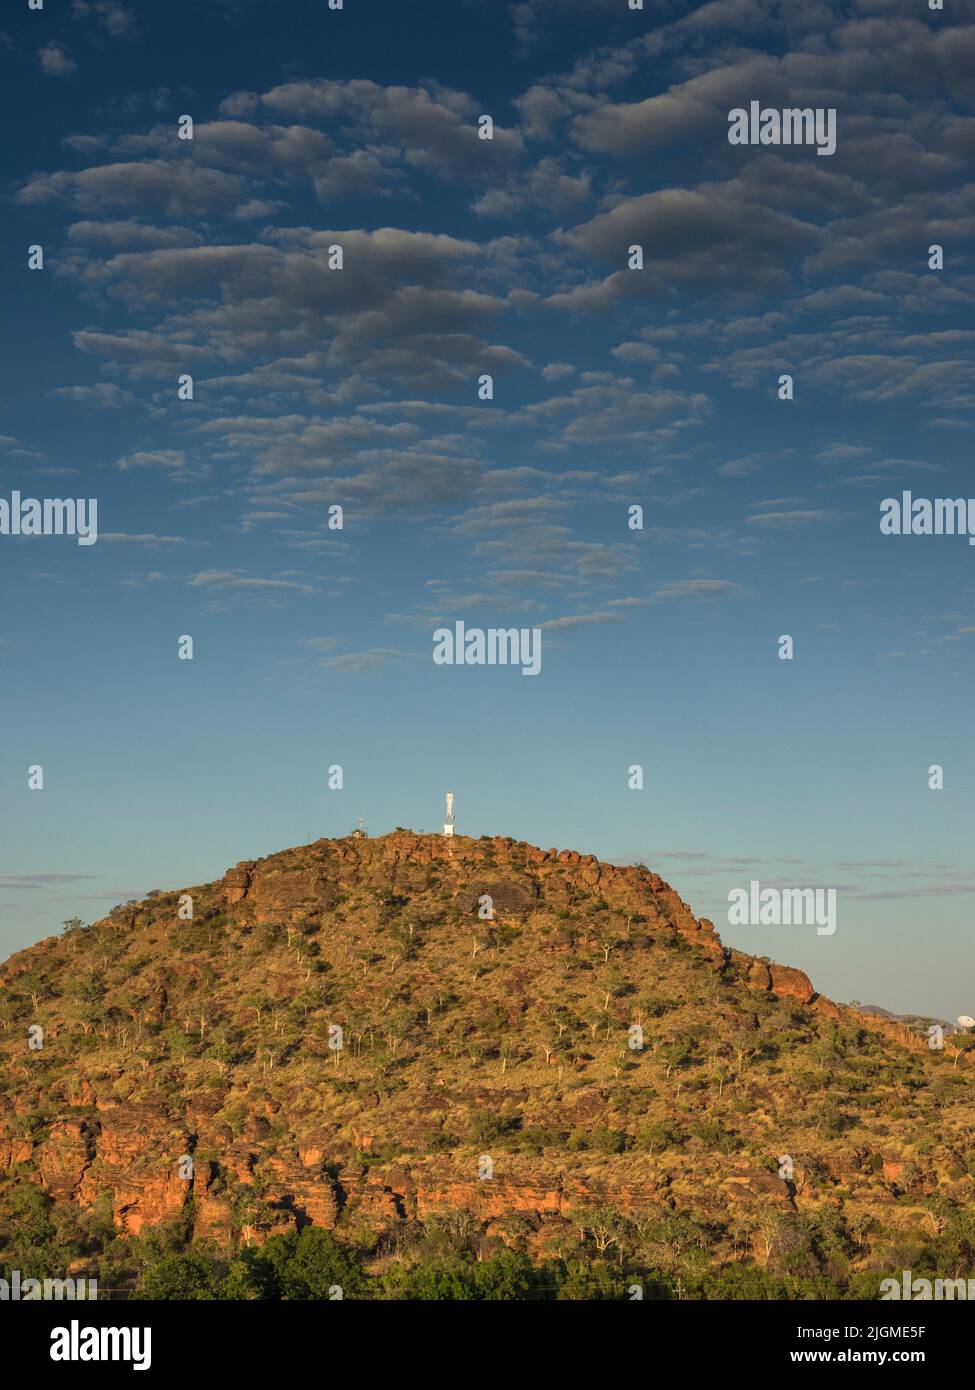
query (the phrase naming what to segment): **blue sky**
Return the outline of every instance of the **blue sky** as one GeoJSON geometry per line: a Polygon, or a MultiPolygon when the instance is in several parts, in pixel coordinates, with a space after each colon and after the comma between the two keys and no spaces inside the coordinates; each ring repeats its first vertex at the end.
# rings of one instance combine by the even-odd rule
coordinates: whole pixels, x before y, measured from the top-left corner
{"type": "Polygon", "coordinates": [[[735,946],[805,968],[823,993],[952,1017],[973,1009],[971,656],[975,630],[975,551],[960,537],[881,537],[883,497],[972,495],[975,26],[917,4],[650,3],[639,13],[614,0],[404,6],[376,1],[166,4],[51,0],[40,13],[12,6],[1,23],[0,67],[11,139],[5,141],[0,495],[97,497],[99,542],[3,536],[0,950],[6,953],[126,898],[217,877],[233,862],[352,827],[436,829],[451,785],[461,833],[497,833],[655,867],[735,946]],[[542,673],[432,664],[433,629],[454,622],[543,629],[542,673]],[[727,893],[750,882],[838,890],[838,931],[727,926],[727,893]],[[749,104],[836,108],[838,149],[730,146],[727,112],[749,104]],[[44,246],[45,270],[26,270],[26,247],[44,246]],[[778,400],[778,376],[795,376],[796,400],[778,400]],[[627,247],[644,246],[644,270],[626,270],[627,247]],[[193,635],[194,661],[176,660],[179,635],[193,635]],[[194,401],[176,397],[180,373],[193,373],[194,401]],[[944,244],[945,270],[928,270],[930,244],[944,244]],[[40,763],[46,786],[27,791],[27,766],[40,763]],[[480,374],[494,376],[494,400],[477,400],[480,374]],[[645,767],[644,791],[626,787],[632,763],[645,767]],[[327,790],[329,765],[344,767],[344,790],[327,790]],[[495,140],[475,137],[480,115],[493,116],[495,140]],[[782,633],[795,638],[795,660],[776,657],[782,633]],[[194,141],[176,139],[181,115],[194,117],[194,141]],[[944,791],[927,789],[933,763],[944,765],[944,791]],[[343,270],[325,266],[332,244],[343,246],[343,270]],[[326,526],[333,504],[344,507],[343,531],[326,526]],[[627,528],[628,507],[639,504],[645,529],[627,528]]]}

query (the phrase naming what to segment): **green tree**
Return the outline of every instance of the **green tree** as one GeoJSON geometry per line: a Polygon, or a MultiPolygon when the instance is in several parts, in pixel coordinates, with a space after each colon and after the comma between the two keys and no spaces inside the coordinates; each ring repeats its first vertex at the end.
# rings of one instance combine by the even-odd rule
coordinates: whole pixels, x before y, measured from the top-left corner
{"type": "Polygon", "coordinates": [[[470,1266],[457,1257],[445,1259],[429,1259],[408,1269],[397,1265],[381,1279],[381,1292],[384,1299],[414,1301],[471,1301],[478,1297],[470,1266]]]}
{"type": "Polygon", "coordinates": [[[328,1300],[334,1297],[334,1291],[339,1288],[344,1299],[363,1292],[364,1280],[361,1270],[352,1257],[338,1242],[332,1233],[319,1227],[307,1226],[300,1232],[290,1232],[272,1237],[263,1248],[262,1254],[275,1272],[280,1298],[287,1300],[328,1300]]]}
{"type": "Polygon", "coordinates": [[[221,1282],[219,1271],[212,1260],[201,1252],[191,1250],[177,1254],[164,1254],[149,1262],[144,1268],[132,1296],[138,1300],[197,1301],[213,1299],[218,1296],[221,1282]]]}
{"type": "Polygon", "coordinates": [[[57,1230],[51,1200],[39,1186],[22,1179],[14,1187],[8,1199],[9,1220],[2,1233],[4,1263],[8,1270],[19,1269],[23,1277],[44,1278],[63,1268],[66,1262],[66,1252],[59,1247],[57,1230]]]}
{"type": "Polygon", "coordinates": [[[487,1301],[505,1301],[524,1300],[530,1295],[535,1283],[534,1270],[530,1260],[524,1255],[511,1250],[505,1250],[487,1260],[479,1262],[473,1267],[473,1281],[476,1298],[487,1301]]]}
{"type": "Polygon", "coordinates": [[[558,1284],[556,1298],[560,1301],[576,1300],[580,1301],[617,1300],[625,1299],[628,1284],[636,1281],[628,1278],[604,1261],[592,1261],[588,1259],[573,1259],[566,1262],[557,1276],[558,1284]]]}

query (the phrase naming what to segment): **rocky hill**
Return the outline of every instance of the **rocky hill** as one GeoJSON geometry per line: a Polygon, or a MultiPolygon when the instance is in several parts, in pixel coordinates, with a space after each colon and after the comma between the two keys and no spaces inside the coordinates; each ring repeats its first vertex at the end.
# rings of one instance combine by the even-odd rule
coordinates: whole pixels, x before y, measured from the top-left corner
{"type": "Polygon", "coordinates": [[[897,1244],[940,1236],[947,1213],[971,1209],[975,1166],[970,1060],[952,1039],[936,1052],[906,1026],[830,1003],[801,971],[732,951],[656,873],[504,839],[445,838],[399,831],[377,838],[323,840],[233,867],[219,881],[121,906],[89,928],[79,924],[12,957],[0,972],[0,1224],[28,1180],[49,1195],[55,1212],[101,1210],[123,1236],[175,1221],[193,1244],[226,1253],[308,1224],[336,1230],[379,1271],[396,1255],[391,1233],[445,1214],[462,1215],[487,1245],[515,1241],[536,1261],[576,1239],[601,1244],[592,1224],[608,1211],[638,1232],[675,1213],[693,1222],[711,1263],[775,1261],[791,1223],[841,1219],[847,1269],[878,1267],[897,1244]]]}

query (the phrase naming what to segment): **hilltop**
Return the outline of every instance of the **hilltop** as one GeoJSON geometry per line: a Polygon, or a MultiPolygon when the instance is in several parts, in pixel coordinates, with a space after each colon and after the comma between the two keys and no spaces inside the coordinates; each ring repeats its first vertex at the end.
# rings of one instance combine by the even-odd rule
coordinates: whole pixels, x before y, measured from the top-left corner
{"type": "Polygon", "coordinates": [[[692,1250],[699,1270],[747,1263],[785,1277],[850,1279],[941,1239],[973,1201],[971,1058],[951,1039],[936,1053],[907,1026],[825,1000],[801,971],[723,947],[715,929],[654,872],[500,838],[445,838],[399,830],[381,837],[323,840],[237,865],[217,881],[123,905],[89,928],[78,924],[13,956],[0,970],[0,1230],[10,1263],[14,1211],[40,1189],[46,1220],[78,1267],[157,1226],[179,1231],[182,1244],[230,1259],[237,1250],[310,1225],[332,1230],[374,1275],[410,1259],[408,1234],[459,1221],[471,1250],[516,1249],[535,1263],[571,1251],[595,1260],[625,1243],[638,1267],[684,1272],[692,1250]],[[660,1232],[684,1230],[676,1245],[660,1232]]]}

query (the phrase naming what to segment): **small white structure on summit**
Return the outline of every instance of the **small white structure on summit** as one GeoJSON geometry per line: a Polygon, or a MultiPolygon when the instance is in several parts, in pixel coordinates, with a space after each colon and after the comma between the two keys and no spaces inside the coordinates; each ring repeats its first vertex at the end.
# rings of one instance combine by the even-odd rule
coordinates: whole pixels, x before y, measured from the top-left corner
{"type": "Polygon", "coordinates": [[[446,794],[446,816],[443,831],[444,836],[448,836],[452,837],[454,833],[455,820],[453,812],[453,805],[454,795],[452,791],[448,790],[446,794]]]}

